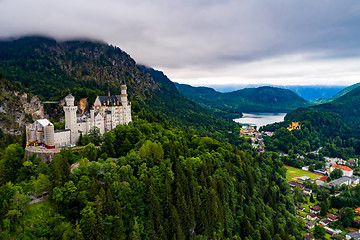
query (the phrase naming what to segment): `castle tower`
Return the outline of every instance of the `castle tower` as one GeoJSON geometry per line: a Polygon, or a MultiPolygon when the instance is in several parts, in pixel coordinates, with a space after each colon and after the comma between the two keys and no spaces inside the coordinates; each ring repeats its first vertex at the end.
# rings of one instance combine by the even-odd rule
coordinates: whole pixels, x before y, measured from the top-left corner
{"type": "Polygon", "coordinates": [[[77,136],[78,136],[77,121],[76,113],[78,109],[78,107],[74,105],[75,98],[70,94],[65,97],[65,106],[63,107],[65,114],[65,129],[70,129],[71,131],[71,143],[74,144],[76,143],[77,136]]]}
{"type": "Polygon", "coordinates": [[[128,94],[127,96],[127,86],[125,85],[121,85],[121,102],[123,106],[127,106],[127,100],[128,102],[127,98],[128,94]]]}
{"type": "Polygon", "coordinates": [[[49,123],[46,127],[45,125],[45,147],[48,148],[55,148],[54,139],[54,125],[53,125],[49,123]]]}
{"type": "Polygon", "coordinates": [[[90,111],[90,130],[94,125],[95,127],[95,112],[93,108],[91,108],[90,111]]]}

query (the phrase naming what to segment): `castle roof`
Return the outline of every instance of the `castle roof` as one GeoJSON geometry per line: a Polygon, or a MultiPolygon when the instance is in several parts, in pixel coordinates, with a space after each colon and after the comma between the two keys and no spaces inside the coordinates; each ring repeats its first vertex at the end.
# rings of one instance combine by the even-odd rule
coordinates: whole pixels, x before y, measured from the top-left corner
{"type": "Polygon", "coordinates": [[[74,98],[72,94],[70,93],[64,98],[74,98]]]}
{"type": "Polygon", "coordinates": [[[99,100],[102,106],[122,106],[120,96],[118,95],[116,96],[99,96],[99,100]]]}
{"type": "Polygon", "coordinates": [[[334,168],[339,168],[346,171],[352,171],[352,169],[346,166],[341,165],[337,164],[335,164],[331,167],[334,168]]]}
{"type": "Polygon", "coordinates": [[[37,122],[43,126],[44,127],[48,125],[52,125],[50,126],[54,125],[47,119],[40,119],[35,122],[37,122]]]}

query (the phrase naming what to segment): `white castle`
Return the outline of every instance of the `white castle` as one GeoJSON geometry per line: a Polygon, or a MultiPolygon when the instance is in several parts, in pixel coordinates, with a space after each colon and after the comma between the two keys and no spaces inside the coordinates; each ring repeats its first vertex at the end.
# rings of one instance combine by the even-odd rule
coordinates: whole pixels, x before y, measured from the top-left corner
{"type": "Polygon", "coordinates": [[[127,95],[127,89],[126,85],[121,85],[121,95],[111,96],[97,96],[90,113],[81,114],[77,114],[78,107],[74,105],[75,98],[70,94],[65,97],[65,106],[63,107],[65,114],[65,130],[54,131],[54,126],[48,119],[41,119],[26,127],[27,146],[34,145],[44,146],[49,149],[58,148],[71,145],[77,143],[81,134],[87,134],[91,129],[95,127],[99,128],[101,134],[102,134],[113,129],[120,124],[128,124],[131,120],[131,102],[128,102],[127,95]]]}

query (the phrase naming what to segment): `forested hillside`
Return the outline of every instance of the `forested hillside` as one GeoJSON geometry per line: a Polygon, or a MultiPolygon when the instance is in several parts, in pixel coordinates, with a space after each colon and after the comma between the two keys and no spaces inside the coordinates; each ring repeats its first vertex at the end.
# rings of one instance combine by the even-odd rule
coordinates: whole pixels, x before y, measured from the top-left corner
{"type": "Polygon", "coordinates": [[[360,154],[360,142],[359,138],[360,134],[360,106],[360,89],[356,88],[348,93],[329,103],[304,108],[300,108],[287,114],[283,123],[274,124],[263,127],[262,130],[271,131],[275,132],[275,136],[265,138],[265,143],[268,150],[292,154],[296,153],[305,156],[309,154],[310,158],[303,160],[299,160],[295,157],[285,164],[297,167],[301,167],[305,164],[316,163],[317,159],[310,153],[321,148],[319,152],[324,156],[337,157],[345,159],[354,158],[360,154]],[[299,121],[302,129],[290,132],[285,128],[293,121],[299,121]]]}
{"type": "MultiPolygon", "coordinates": [[[[162,73],[143,66],[138,66],[130,56],[116,47],[104,43],[85,41],[76,41],[58,42],[53,39],[41,37],[25,37],[17,40],[0,42],[0,69],[8,80],[19,83],[29,93],[37,95],[44,100],[52,100],[61,101],[70,91],[76,99],[87,98],[90,107],[97,95],[107,95],[108,90],[112,94],[120,94],[120,84],[128,85],[129,100],[132,101],[133,110],[135,114],[142,108],[157,113],[168,122],[173,125],[182,126],[188,126],[216,137],[224,137],[229,130],[238,128],[235,123],[222,120],[216,117],[212,111],[200,106],[179,93],[173,83],[162,73]]],[[[45,110],[56,119],[64,114],[60,105],[45,105],[45,110]]]]}
{"type": "MultiPolygon", "coordinates": [[[[289,187],[285,179],[285,170],[277,155],[267,154],[258,155],[254,150],[240,150],[235,147],[205,136],[201,136],[192,131],[165,127],[158,123],[137,119],[128,126],[120,125],[104,135],[102,147],[97,150],[92,143],[88,144],[83,151],[73,153],[69,150],[63,150],[48,166],[41,160],[33,157],[25,161],[23,157],[23,149],[17,144],[8,146],[0,165],[0,222],[2,239],[13,237],[21,239],[38,239],[42,238],[67,239],[222,239],[230,238],[240,239],[292,239],[300,237],[289,187]],[[31,194],[47,191],[51,194],[49,199],[43,202],[31,205],[26,204],[31,194]],[[81,166],[71,171],[69,169],[70,165],[79,161],[81,166]]],[[[97,139],[89,137],[87,141],[97,139]]]]}
{"type": "Polygon", "coordinates": [[[325,135],[334,135],[342,133],[354,134],[358,134],[360,129],[360,88],[355,88],[353,90],[329,103],[319,105],[306,108],[301,108],[289,113],[285,118],[285,120],[293,121],[294,120],[307,120],[312,121],[314,126],[317,126],[320,131],[325,131],[325,135]]]}
{"type": "Polygon", "coordinates": [[[223,93],[218,92],[211,88],[203,87],[193,87],[189,85],[181,84],[176,84],[176,85],[180,92],[197,102],[212,107],[230,112],[288,112],[299,107],[309,106],[308,102],[290,90],[281,88],[269,87],[247,88],[231,92],[223,93]]]}

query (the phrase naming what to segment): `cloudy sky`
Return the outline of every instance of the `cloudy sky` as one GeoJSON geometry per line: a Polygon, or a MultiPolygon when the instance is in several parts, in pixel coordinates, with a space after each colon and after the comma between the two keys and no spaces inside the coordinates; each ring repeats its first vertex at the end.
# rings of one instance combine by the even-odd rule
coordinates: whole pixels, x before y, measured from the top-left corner
{"type": "Polygon", "coordinates": [[[300,0],[151,0],[14,0],[0,0],[0,37],[5,38],[26,35],[42,34],[60,39],[81,38],[98,39],[119,47],[128,53],[139,63],[147,65],[163,71],[171,80],[194,85],[241,84],[307,85],[311,84],[342,85],[350,85],[360,81],[360,1],[356,0],[300,0]]]}

